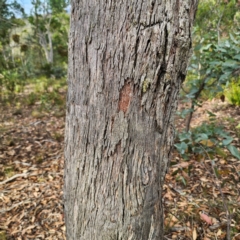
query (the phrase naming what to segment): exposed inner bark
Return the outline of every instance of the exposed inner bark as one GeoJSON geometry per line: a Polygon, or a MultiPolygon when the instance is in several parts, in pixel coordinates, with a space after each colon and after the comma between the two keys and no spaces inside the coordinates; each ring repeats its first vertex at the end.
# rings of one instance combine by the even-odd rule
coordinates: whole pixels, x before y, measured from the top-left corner
{"type": "Polygon", "coordinates": [[[124,86],[122,88],[120,92],[119,105],[119,107],[118,111],[123,111],[125,114],[128,109],[129,105],[129,104],[131,100],[132,96],[132,88],[130,83],[128,82],[126,82],[124,86]]]}
{"type": "Polygon", "coordinates": [[[64,197],[65,205],[65,214],[68,239],[95,240],[151,240],[163,239],[163,211],[161,201],[163,180],[167,169],[174,137],[173,114],[176,110],[179,90],[185,76],[191,45],[191,28],[197,5],[197,0],[142,1],[114,1],[72,0],[71,24],[69,50],[69,85],[66,122],[65,175],[64,197]]]}

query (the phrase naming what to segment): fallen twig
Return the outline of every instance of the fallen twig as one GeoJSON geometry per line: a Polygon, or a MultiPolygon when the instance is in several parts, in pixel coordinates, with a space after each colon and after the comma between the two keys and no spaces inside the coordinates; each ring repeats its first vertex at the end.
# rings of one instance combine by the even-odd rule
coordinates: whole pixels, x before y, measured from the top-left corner
{"type": "Polygon", "coordinates": [[[209,226],[209,228],[212,232],[213,231],[217,229],[222,227],[227,226],[228,222],[226,221],[222,222],[220,222],[215,224],[211,226],[209,226]]]}
{"type": "Polygon", "coordinates": [[[11,207],[1,210],[0,209],[0,213],[4,213],[10,211],[14,208],[20,206],[20,205],[29,203],[32,201],[27,200],[25,201],[23,201],[13,205],[11,207]]]}
{"type": "Polygon", "coordinates": [[[10,182],[19,177],[26,177],[30,174],[28,173],[24,173],[20,174],[17,174],[1,182],[0,181],[0,185],[2,185],[6,183],[10,182]]]}
{"type": "Polygon", "coordinates": [[[181,226],[174,226],[176,227],[171,227],[170,230],[172,232],[189,231],[190,231],[192,230],[188,227],[183,227],[185,226],[179,227],[181,226]]]}

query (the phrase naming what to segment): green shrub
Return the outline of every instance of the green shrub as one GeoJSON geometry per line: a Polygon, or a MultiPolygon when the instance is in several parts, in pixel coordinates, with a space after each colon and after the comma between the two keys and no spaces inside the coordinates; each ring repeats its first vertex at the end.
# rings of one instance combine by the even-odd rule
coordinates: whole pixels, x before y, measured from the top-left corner
{"type": "Polygon", "coordinates": [[[32,92],[32,93],[29,94],[25,99],[25,100],[28,106],[29,105],[30,106],[35,104],[35,103],[38,99],[37,95],[36,94],[32,92]]]}
{"type": "Polygon", "coordinates": [[[223,149],[227,149],[234,157],[240,159],[240,154],[237,148],[231,144],[233,139],[228,133],[224,131],[223,127],[219,126],[216,126],[214,121],[208,123],[204,123],[188,132],[184,131],[180,133],[178,133],[177,142],[175,145],[176,148],[183,158],[188,159],[189,153],[202,156],[205,155],[213,156],[216,154],[226,158],[227,155],[223,149]]]}
{"type": "Polygon", "coordinates": [[[240,81],[236,82],[234,82],[230,84],[230,85],[226,90],[225,88],[225,93],[228,100],[231,104],[238,106],[240,106],[240,81]]]}

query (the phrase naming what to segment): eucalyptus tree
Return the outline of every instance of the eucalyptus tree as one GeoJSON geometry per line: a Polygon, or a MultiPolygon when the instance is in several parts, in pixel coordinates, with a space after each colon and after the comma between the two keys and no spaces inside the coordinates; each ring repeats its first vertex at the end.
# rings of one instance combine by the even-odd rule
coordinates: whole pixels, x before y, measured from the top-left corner
{"type": "Polygon", "coordinates": [[[53,36],[53,32],[57,29],[53,29],[57,26],[61,25],[61,19],[57,17],[56,18],[57,14],[60,14],[66,12],[65,8],[67,7],[68,3],[64,0],[59,1],[53,0],[32,0],[33,9],[32,10],[29,19],[29,21],[34,29],[35,35],[38,40],[38,42],[45,55],[46,61],[48,64],[52,65],[54,61],[54,55],[53,36]]]}
{"type": "Polygon", "coordinates": [[[164,179],[168,166],[174,139],[174,116],[177,106],[180,87],[185,78],[191,47],[191,31],[198,2],[197,0],[172,0],[164,1],[158,0],[106,1],[84,0],[72,0],[70,26],[69,53],[68,94],[65,139],[65,179],[64,192],[65,218],[67,233],[67,239],[72,240],[119,240],[159,240],[163,239],[163,222],[162,189],[164,179]]]}
{"type": "Polygon", "coordinates": [[[10,2],[6,0],[0,0],[0,70],[2,71],[5,69],[11,68],[11,50],[9,45],[10,41],[10,36],[11,30],[19,25],[19,21],[16,18],[17,15],[21,16],[24,15],[24,11],[20,4],[15,1],[10,2]]]}

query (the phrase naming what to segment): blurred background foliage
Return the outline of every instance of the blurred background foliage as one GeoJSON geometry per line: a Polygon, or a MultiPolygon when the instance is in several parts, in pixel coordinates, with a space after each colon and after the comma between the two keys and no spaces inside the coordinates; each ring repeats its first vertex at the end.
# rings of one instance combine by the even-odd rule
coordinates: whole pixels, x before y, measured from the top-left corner
{"type": "Polygon", "coordinates": [[[31,83],[34,79],[44,77],[58,79],[66,77],[67,67],[67,50],[69,23],[69,15],[66,10],[66,8],[69,4],[64,0],[32,0],[32,9],[28,15],[25,14],[24,10],[17,1],[0,0],[0,72],[1,76],[0,80],[1,86],[1,91],[13,93],[17,88],[23,90],[25,85],[31,83]]]}

